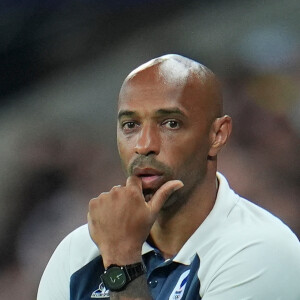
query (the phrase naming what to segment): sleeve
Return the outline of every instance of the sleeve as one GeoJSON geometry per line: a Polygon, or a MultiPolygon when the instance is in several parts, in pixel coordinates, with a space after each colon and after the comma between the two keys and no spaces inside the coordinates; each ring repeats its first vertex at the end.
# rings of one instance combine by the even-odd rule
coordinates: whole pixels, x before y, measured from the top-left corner
{"type": "Polygon", "coordinates": [[[275,229],[273,233],[268,233],[268,236],[257,233],[257,237],[242,238],[243,242],[239,241],[240,248],[235,248],[236,250],[223,260],[209,280],[202,295],[202,300],[287,300],[300,300],[300,286],[299,282],[300,274],[300,244],[296,236],[291,233],[286,237],[282,237],[275,229]]]}
{"type": "Polygon", "coordinates": [[[47,265],[42,276],[39,286],[37,296],[37,300],[69,300],[70,294],[69,290],[70,278],[70,246],[71,236],[69,235],[61,242],[54,252],[47,265]]]}

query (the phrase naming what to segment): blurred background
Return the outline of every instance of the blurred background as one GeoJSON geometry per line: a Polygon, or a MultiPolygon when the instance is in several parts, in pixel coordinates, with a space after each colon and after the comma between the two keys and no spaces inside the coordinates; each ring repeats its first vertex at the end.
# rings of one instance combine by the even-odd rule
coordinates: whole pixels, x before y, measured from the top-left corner
{"type": "Polygon", "coordinates": [[[63,237],[78,226],[85,223],[88,200],[117,184],[124,183],[115,143],[116,105],[119,88],[124,78],[131,70],[149,59],[168,53],[178,53],[202,62],[219,75],[224,85],[225,111],[233,117],[234,129],[231,141],[220,155],[219,170],[223,172],[237,192],[281,218],[300,237],[300,59],[300,2],[296,0],[274,1],[212,0],[208,1],[160,0],[81,0],[40,1],[2,0],[0,4],[0,232],[0,299],[10,299],[16,295],[24,300],[35,299],[40,277],[53,251],[63,237]]]}

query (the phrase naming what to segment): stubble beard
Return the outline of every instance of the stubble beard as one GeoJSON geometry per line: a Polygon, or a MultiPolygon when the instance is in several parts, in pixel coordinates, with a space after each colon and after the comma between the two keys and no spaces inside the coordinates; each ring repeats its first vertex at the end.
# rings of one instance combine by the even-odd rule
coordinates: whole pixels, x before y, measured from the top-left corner
{"type": "Polygon", "coordinates": [[[189,200],[197,190],[198,187],[202,184],[207,173],[207,169],[203,164],[201,167],[199,163],[199,168],[192,172],[186,170],[180,179],[184,183],[184,187],[174,192],[170,196],[165,202],[161,210],[162,213],[165,214],[173,215],[180,211],[189,201],[189,200]]]}
{"type": "MultiPolygon", "coordinates": [[[[171,216],[175,214],[183,207],[184,207],[190,198],[197,188],[203,181],[206,175],[207,171],[207,167],[204,162],[198,162],[199,167],[194,171],[186,170],[178,179],[184,183],[184,187],[172,193],[166,200],[161,209],[160,213],[171,216]]],[[[126,176],[131,176],[133,172],[134,166],[141,166],[145,165],[160,169],[171,179],[175,179],[175,178],[171,169],[165,165],[157,161],[152,157],[148,157],[138,156],[127,168],[124,162],[121,157],[121,162],[123,170],[126,176]]],[[[157,190],[146,189],[142,191],[146,202],[150,201],[156,192],[157,190]]],[[[190,164],[196,164],[193,160],[190,164]]]]}

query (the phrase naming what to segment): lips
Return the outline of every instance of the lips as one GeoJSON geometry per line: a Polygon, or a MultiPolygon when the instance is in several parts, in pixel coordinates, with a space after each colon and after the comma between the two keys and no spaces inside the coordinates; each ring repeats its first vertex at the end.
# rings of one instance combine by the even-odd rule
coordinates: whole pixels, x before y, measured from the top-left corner
{"type": "Polygon", "coordinates": [[[142,179],[142,185],[143,189],[158,189],[165,181],[163,175],[164,174],[160,171],[152,168],[135,168],[133,174],[134,175],[142,179]]]}

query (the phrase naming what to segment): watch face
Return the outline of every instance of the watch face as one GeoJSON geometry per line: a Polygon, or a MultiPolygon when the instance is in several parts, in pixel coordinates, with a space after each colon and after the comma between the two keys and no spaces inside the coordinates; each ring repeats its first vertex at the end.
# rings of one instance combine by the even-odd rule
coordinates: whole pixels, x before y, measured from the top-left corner
{"type": "Polygon", "coordinates": [[[101,276],[104,284],[106,287],[107,288],[112,291],[116,291],[122,289],[126,284],[126,277],[125,273],[123,269],[119,267],[111,267],[101,276]]]}

